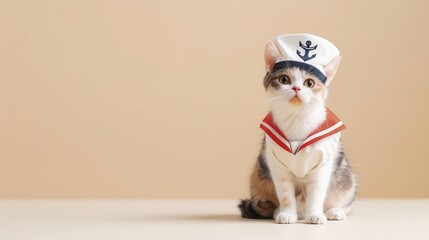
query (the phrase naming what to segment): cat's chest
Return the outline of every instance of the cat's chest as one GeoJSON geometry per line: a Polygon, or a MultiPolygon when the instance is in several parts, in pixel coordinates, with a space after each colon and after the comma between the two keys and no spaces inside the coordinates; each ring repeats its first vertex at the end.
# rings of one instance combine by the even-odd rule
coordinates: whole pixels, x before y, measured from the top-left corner
{"type": "Polygon", "coordinates": [[[339,142],[341,133],[340,132],[325,138],[299,151],[298,152],[304,141],[290,141],[289,145],[292,152],[288,151],[281,147],[269,137],[267,138],[265,151],[267,158],[270,163],[269,165],[278,169],[283,169],[288,170],[298,177],[302,177],[316,172],[322,168],[326,163],[334,157],[338,150],[339,142]]]}
{"type": "Polygon", "coordinates": [[[292,152],[297,152],[298,148],[301,146],[304,141],[289,141],[289,143],[291,147],[292,152]]]}
{"type": "Polygon", "coordinates": [[[266,133],[266,154],[267,158],[272,159],[274,164],[286,167],[298,177],[302,177],[321,168],[328,161],[333,158],[334,154],[338,152],[340,133],[345,127],[343,123],[328,109],[326,109],[327,113],[325,121],[317,128],[313,129],[311,133],[302,141],[295,139],[288,140],[287,136],[291,136],[291,131],[296,130],[300,130],[304,132],[302,128],[298,128],[282,126],[282,130],[275,122],[271,113],[268,114],[260,124],[261,129],[266,133]]]}

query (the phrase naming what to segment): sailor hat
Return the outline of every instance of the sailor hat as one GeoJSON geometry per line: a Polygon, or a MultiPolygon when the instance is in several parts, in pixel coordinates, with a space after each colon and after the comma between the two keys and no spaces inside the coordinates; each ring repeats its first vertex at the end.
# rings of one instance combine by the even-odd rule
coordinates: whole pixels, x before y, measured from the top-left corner
{"type": "Polygon", "coordinates": [[[332,43],[325,39],[311,34],[290,34],[288,35],[277,36],[273,42],[283,57],[282,61],[276,63],[273,67],[273,71],[284,68],[296,67],[308,71],[316,76],[324,83],[327,81],[327,74],[324,68],[326,66],[337,57],[339,56],[340,52],[332,43]]]}

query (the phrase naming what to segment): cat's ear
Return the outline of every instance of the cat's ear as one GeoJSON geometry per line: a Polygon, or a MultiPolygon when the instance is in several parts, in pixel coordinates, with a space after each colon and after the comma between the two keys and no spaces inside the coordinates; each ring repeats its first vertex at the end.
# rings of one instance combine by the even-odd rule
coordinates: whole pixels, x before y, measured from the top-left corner
{"type": "Polygon", "coordinates": [[[334,77],[336,73],[338,67],[341,59],[341,56],[339,56],[335,58],[329,63],[325,66],[324,67],[325,72],[327,77],[327,79],[325,83],[325,86],[328,86],[334,77]]]}
{"type": "Polygon", "coordinates": [[[265,53],[264,55],[266,71],[269,72],[270,72],[273,70],[274,64],[281,60],[285,59],[284,58],[278,50],[274,43],[270,41],[268,41],[265,46],[265,53]]]}

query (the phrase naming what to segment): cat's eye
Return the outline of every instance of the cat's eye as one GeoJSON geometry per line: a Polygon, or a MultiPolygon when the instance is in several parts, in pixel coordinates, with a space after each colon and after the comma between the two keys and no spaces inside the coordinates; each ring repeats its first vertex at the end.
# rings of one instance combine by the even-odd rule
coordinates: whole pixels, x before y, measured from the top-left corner
{"type": "Polygon", "coordinates": [[[291,82],[288,76],[284,75],[281,75],[278,79],[278,80],[281,84],[286,85],[291,84],[291,82]]]}
{"type": "Polygon", "coordinates": [[[304,86],[305,86],[309,88],[313,88],[315,85],[315,81],[312,79],[306,79],[304,82],[304,86]]]}

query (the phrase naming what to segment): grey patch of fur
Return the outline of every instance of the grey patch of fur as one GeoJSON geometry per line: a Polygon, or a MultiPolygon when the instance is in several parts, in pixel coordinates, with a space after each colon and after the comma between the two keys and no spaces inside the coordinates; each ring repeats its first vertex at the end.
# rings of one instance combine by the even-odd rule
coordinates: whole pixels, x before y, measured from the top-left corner
{"type": "Polygon", "coordinates": [[[269,73],[266,74],[263,81],[263,84],[266,90],[270,85],[275,89],[279,89],[281,84],[280,83],[278,80],[278,76],[277,72],[269,73]]]}
{"type": "Polygon", "coordinates": [[[331,183],[331,188],[335,188],[338,191],[342,191],[340,192],[346,191],[353,187],[355,183],[354,182],[354,178],[352,170],[350,165],[347,160],[344,152],[342,148],[339,153],[337,158],[335,160],[335,166],[334,170],[332,174],[331,183]]]}

